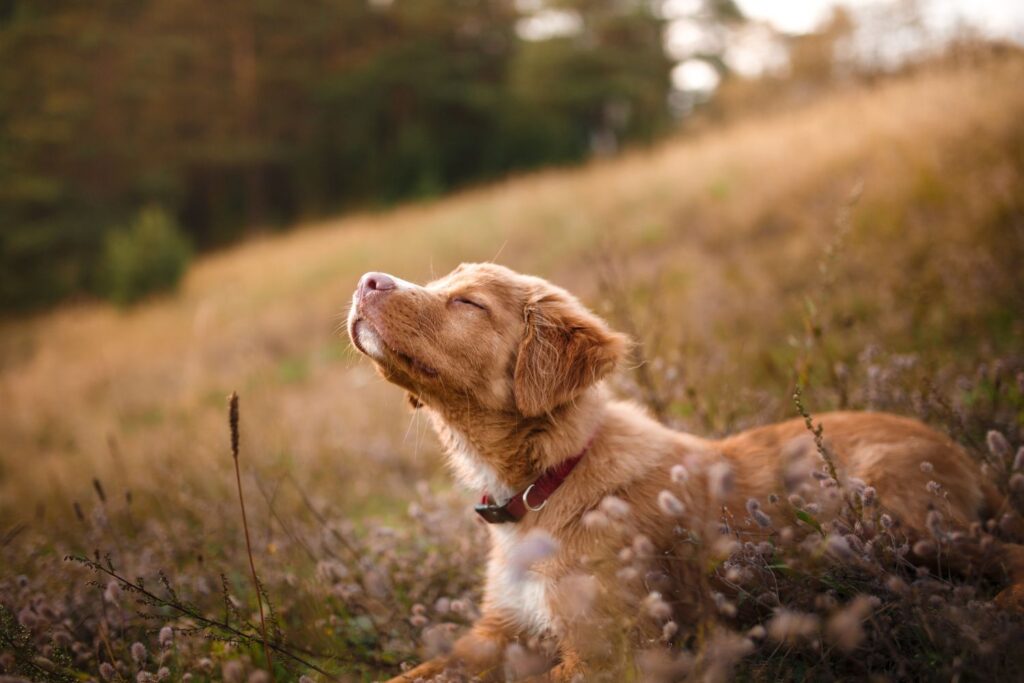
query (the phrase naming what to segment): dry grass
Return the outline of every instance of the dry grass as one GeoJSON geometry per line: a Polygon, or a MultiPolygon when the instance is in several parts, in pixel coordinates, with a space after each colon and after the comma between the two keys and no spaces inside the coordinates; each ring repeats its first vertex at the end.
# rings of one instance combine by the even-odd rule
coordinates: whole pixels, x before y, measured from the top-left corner
{"type": "MultiPolygon", "coordinates": [[[[26,524],[11,540],[1,541],[0,602],[17,613],[34,600],[77,619],[72,635],[94,648],[79,666],[93,672],[99,660],[117,659],[132,677],[130,647],[149,623],[111,614],[111,605],[61,558],[66,554],[108,554],[124,575],[153,577],[160,568],[175,586],[189,586],[190,601],[217,609],[218,573],[226,572],[226,594],[244,597],[245,547],[240,542],[225,428],[223,396],[236,387],[244,398],[248,501],[262,581],[277,604],[281,629],[328,668],[356,675],[393,666],[428,635],[420,627],[464,623],[472,616],[480,531],[463,515],[468,498],[451,492],[426,425],[405,410],[400,394],[372,376],[338,335],[338,326],[359,273],[379,269],[419,282],[464,260],[492,260],[546,276],[580,294],[621,327],[635,329],[651,362],[644,375],[624,373],[617,384],[658,406],[673,424],[702,433],[721,433],[796,413],[790,398],[795,380],[806,382],[804,401],[813,413],[839,404],[920,415],[980,452],[986,429],[998,428],[1017,444],[1024,418],[1024,57],[1005,55],[850,89],[803,108],[739,122],[578,170],[544,172],[379,215],[359,215],[273,237],[205,258],[188,276],[183,292],[127,312],[87,303],[30,320],[7,323],[0,338],[0,536],[26,524]],[[414,601],[447,608],[424,609],[408,619],[414,601]],[[106,500],[96,498],[91,481],[97,477],[106,500]],[[102,623],[122,625],[100,638],[102,623]],[[851,191],[864,188],[844,215],[851,191]]],[[[151,643],[145,666],[232,680],[219,662],[260,661],[258,643],[225,646],[191,637],[165,649],[151,643]]],[[[951,651],[925,634],[911,645],[923,659],[907,671],[964,674],[943,658],[951,651]]],[[[748,675],[772,677],[791,660],[763,653],[755,655],[748,675]]],[[[165,609],[146,607],[188,633],[195,625],[165,609]]],[[[815,669],[806,655],[790,658],[826,678],[852,669],[815,669]]],[[[880,654],[879,672],[900,675],[880,654]]]]}

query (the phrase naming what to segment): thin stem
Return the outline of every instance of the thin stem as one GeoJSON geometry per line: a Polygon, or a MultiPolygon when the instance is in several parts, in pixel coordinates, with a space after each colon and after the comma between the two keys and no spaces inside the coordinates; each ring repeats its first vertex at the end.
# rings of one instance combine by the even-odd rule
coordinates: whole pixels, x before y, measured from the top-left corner
{"type": "Polygon", "coordinates": [[[276,681],[269,642],[267,634],[260,584],[255,566],[252,550],[240,473],[239,456],[239,431],[238,427],[239,417],[239,400],[237,392],[232,392],[229,401],[229,423],[231,435],[231,446],[235,472],[237,489],[243,524],[247,553],[259,609],[261,633],[266,657],[268,670],[272,681],[276,681]]]}

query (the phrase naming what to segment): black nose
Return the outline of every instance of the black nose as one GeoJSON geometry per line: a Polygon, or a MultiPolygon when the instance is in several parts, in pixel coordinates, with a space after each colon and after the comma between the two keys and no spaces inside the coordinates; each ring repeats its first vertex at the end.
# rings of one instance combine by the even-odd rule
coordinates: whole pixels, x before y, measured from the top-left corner
{"type": "Polygon", "coordinates": [[[358,295],[361,301],[369,292],[374,291],[382,292],[396,289],[396,282],[392,277],[386,274],[377,272],[370,272],[363,275],[359,282],[358,289],[358,295]]]}

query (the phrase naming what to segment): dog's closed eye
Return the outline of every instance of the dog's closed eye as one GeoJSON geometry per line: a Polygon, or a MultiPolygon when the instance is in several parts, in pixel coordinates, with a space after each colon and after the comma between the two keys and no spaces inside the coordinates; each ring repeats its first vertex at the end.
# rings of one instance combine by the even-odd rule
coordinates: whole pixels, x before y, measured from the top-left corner
{"type": "Polygon", "coordinates": [[[486,312],[488,309],[482,304],[476,301],[462,296],[454,297],[451,301],[452,304],[466,305],[471,306],[486,312]]]}

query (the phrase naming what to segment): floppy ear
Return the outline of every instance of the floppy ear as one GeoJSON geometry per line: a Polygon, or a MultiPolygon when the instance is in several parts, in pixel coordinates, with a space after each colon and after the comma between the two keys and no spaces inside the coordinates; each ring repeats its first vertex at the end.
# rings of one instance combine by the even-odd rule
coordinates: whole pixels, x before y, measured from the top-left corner
{"type": "Polygon", "coordinates": [[[627,349],[627,338],[609,328],[607,324],[569,296],[561,293],[549,293],[525,308],[526,332],[520,345],[514,373],[514,393],[517,410],[525,416],[532,417],[548,412],[574,398],[584,389],[596,383],[612,371],[627,349]]]}

